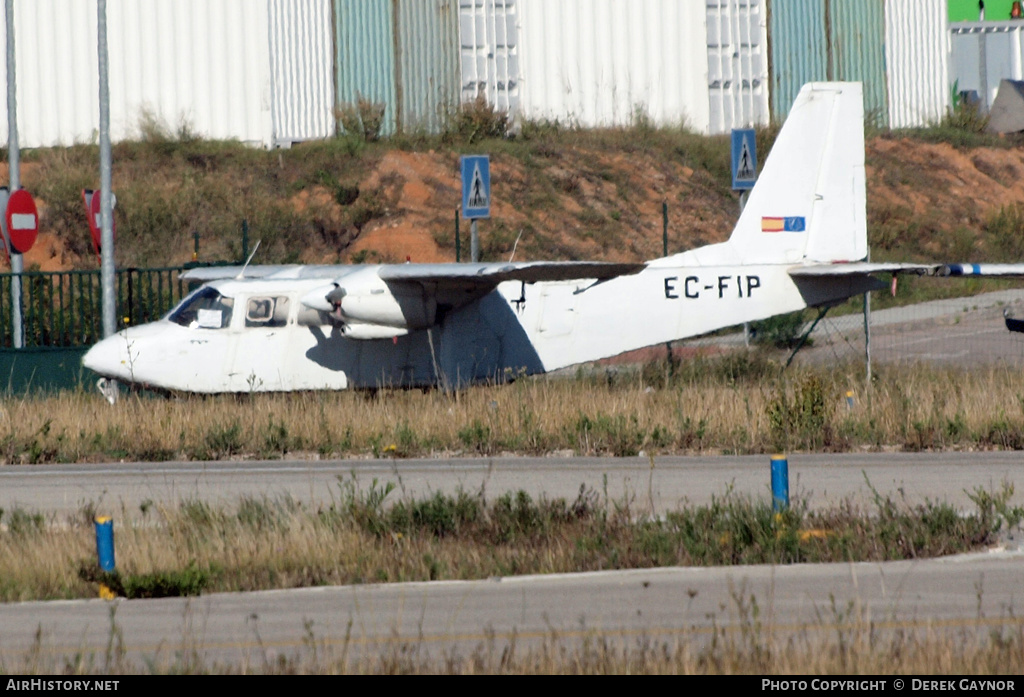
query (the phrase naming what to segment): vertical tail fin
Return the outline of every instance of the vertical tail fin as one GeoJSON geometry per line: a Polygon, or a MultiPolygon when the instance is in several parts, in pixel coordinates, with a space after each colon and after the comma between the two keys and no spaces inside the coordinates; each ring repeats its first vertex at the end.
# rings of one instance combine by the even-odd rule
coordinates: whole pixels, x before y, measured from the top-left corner
{"type": "Polygon", "coordinates": [[[808,83],[801,89],[767,159],[728,243],[744,263],[781,263],[850,261],[864,259],[867,253],[862,84],[856,82],[808,83]]]}

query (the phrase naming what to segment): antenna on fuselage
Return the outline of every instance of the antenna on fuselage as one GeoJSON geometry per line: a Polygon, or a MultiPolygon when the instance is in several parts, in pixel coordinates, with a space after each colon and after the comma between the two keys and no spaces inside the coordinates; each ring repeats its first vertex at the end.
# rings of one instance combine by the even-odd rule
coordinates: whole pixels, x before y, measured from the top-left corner
{"type": "Polygon", "coordinates": [[[262,240],[258,240],[252,252],[249,256],[238,275],[236,276],[236,280],[242,280],[244,277],[244,272],[257,252],[260,244],[262,240]]]}

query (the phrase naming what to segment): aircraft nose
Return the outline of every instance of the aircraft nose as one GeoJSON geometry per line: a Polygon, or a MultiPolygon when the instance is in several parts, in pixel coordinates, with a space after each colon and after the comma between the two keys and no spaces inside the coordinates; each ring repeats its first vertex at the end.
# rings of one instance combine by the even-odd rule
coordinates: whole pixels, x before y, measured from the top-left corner
{"type": "Polygon", "coordinates": [[[125,342],[124,337],[116,334],[100,341],[87,351],[82,360],[83,366],[104,377],[126,377],[128,372],[127,361],[123,349],[125,342]]]}

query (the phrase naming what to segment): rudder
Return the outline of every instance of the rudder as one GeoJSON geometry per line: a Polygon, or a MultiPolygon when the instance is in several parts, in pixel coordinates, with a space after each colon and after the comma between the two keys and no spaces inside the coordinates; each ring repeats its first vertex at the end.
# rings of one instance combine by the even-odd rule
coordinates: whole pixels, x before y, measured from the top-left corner
{"type": "Polygon", "coordinates": [[[807,83],[801,90],[779,134],[728,243],[741,262],[747,264],[851,261],[867,258],[867,249],[862,86],[859,82],[807,83]]]}

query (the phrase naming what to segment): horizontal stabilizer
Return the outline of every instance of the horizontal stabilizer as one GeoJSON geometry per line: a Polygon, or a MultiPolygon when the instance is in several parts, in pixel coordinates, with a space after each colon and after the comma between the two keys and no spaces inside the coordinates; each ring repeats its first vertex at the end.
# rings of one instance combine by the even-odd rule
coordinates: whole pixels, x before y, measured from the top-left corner
{"type": "Polygon", "coordinates": [[[938,264],[886,263],[858,262],[823,264],[792,267],[788,272],[791,277],[835,277],[859,275],[878,273],[891,273],[895,274],[906,273],[921,275],[953,275],[942,273],[946,266],[938,264]]]}
{"type": "Polygon", "coordinates": [[[1024,264],[1016,264],[983,263],[979,264],[947,264],[940,269],[939,275],[946,276],[984,276],[1007,277],[1024,277],[1024,264]]]}

